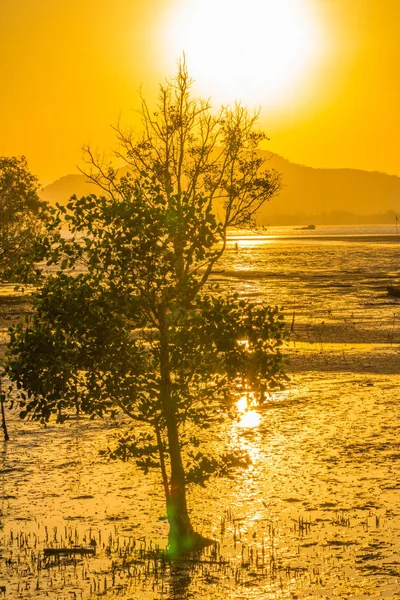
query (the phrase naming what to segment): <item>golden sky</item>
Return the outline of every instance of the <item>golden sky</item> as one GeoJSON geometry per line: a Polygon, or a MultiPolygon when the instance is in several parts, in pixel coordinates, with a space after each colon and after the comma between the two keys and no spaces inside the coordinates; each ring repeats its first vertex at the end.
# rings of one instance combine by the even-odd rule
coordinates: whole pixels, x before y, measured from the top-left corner
{"type": "Polygon", "coordinates": [[[400,118],[400,0],[112,0],[0,0],[0,155],[26,154],[31,170],[46,184],[63,175],[74,172],[81,159],[80,147],[86,143],[107,151],[114,144],[111,127],[121,114],[124,122],[134,124],[140,86],[149,100],[155,97],[158,82],[173,74],[182,51],[186,52],[189,70],[196,81],[196,93],[214,99],[214,104],[231,102],[237,99],[261,108],[261,124],[271,139],[268,148],[292,161],[316,167],[344,167],[383,171],[400,176],[399,142],[400,118]]]}

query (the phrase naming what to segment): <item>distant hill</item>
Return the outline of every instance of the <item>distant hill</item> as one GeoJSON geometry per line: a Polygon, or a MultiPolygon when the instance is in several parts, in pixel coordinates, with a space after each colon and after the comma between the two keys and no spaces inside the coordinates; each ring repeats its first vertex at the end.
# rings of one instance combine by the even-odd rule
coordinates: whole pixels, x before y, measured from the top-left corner
{"type": "MultiPolygon", "coordinates": [[[[268,158],[268,165],[282,174],[283,187],[278,196],[262,208],[257,219],[259,224],[278,225],[305,225],[311,223],[317,224],[394,223],[395,213],[400,213],[400,177],[378,172],[373,172],[351,169],[319,169],[293,163],[277,155],[263,152],[264,156],[268,158]]],[[[76,174],[62,177],[43,189],[41,196],[52,204],[66,204],[72,195],[82,196],[101,193],[95,185],[88,182],[83,175],[76,174]]]]}
{"type": "Polygon", "coordinates": [[[93,194],[99,195],[99,188],[86,180],[85,176],[80,174],[71,174],[62,177],[50,184],[44,187],[40,194],[41,198],[53,205],[57,203],[63,205],[67,204],[69,200],[74,194],[79,197],[86,196],[93,194]]]}
{"type": "Polygon", "coordinates": [[[263,224],[304,224],[311,223],[328,224],[392,222],[395,217],[395,213],[400,212],[400,177],[378,172],[373,172],[351,169],[319,169],[293,163],[277,155],[273,155],[269,161],[270,167],[282,173],[283,187],[278,198],[273,200],[262,209],[259,220],[263,224]]]}

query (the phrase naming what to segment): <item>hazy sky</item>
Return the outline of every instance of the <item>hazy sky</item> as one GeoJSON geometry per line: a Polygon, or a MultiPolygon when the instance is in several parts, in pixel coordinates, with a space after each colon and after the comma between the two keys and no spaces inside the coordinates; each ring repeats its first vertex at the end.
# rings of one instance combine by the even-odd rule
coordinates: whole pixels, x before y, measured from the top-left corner
{"type": "Polygon", "coordinates": [[[89,142],[94,148],[109,150],[113,142],[112,124],[122,115],[123,122],[136,122],[137,91],[141,85],[145,96],[151,101],[165,76],[174,74],[176,62],[184,50],[187,56],[189,70],[197,81],[196,92],[212,99],[216,105],[240,99],[261,108],[261,123],[271,140],[267,148],[293,161],[317,167],[349,167],[400,174],[399,142],[400,124],[400,0],[221,0],[33,0],[0,0],[0,155],[26,154],[31,168],[45,184],[76,169],[81,160],[80,146],[89,142]]]}

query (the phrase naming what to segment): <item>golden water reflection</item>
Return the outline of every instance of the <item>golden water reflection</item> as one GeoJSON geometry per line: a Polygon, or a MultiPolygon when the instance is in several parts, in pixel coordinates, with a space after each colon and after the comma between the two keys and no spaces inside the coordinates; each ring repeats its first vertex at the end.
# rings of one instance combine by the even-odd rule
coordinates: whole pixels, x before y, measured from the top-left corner
{"type": "Polygon", "coordinates": [[[261,418],[258,412],[254,410],[253,410],[246,412],[241,418],[238,424],[239,427],[246,428],[254,428],[258,426],[260,424],[261,418]]]}
{"type": "Polygon", "coordinates": [[[239,399],[236,404],[239,414],[239,419],[236,425],[241,428],[251,429],[256,427],[260,425],[261,420],[261,416],[258,411],[253,408],[254,402],[254,396],[251,394],[246,394],[239,399]]]}

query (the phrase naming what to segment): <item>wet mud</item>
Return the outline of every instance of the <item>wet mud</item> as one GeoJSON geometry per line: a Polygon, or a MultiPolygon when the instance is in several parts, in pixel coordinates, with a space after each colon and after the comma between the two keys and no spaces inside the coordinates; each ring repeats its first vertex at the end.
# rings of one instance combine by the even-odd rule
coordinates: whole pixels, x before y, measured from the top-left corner
{"type": "Polygon", "coordinates": [[[108,461],[98,453],[110,444],[119,423],[75,419],[66,424],[43,426],[19,420],[15,413],[8,411],[10,442],[0,444],[0,587],[5,586],[5,598],[48,598],[52,600],[101,598],[136,598],[140,600],[183,599],[351,599],[400,597],[400,356],[399,303],[386,297],[385,285],[399,277],[397,245],[382,241],[378,248],[354,240],[343,256],[342,242],[283,242],[269,247],[253,243],[230,249],[215,278],[223,288],[286,307],[288,329],[295,320],[287,347],[290,381],[286,391],[272,395],[265,408],[247,411],[245,407],[238,421],[218,424],[208,436],[211,451],[237,445],[250,454],[253,464],[246,470],[237,470],[233,479],[212,479],[206,488],[190,488],[189,503],[197,530],[218,543],[201,555],[170,563],[164,554],[167,531],[162,485],[157,475],[143,477],[132,464],[108,461]],[[44,548],[95,548],[93,553],[45,557],[44,548]]]}

